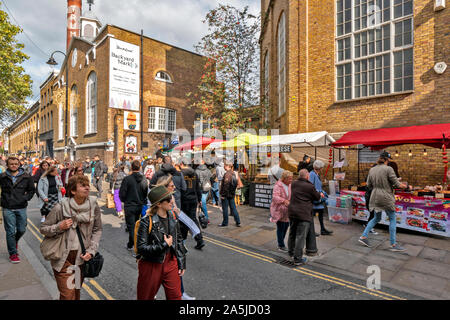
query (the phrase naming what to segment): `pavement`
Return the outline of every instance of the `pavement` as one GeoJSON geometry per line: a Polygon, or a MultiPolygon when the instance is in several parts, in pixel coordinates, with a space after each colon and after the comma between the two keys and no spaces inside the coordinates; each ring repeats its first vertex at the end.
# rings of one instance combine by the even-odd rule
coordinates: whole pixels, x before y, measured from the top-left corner
{"type": "MultiPolygon", "coordinates": [[[[380,267],[381,275],[381,287],[387,287],[412,294],[427,299],[450,299],[450,239],[438,236],[423,234],[409,230],[397,229],[397,240],[407,251],[400,253],[387,250],[389,246],[389,233],[388,226],[380,225],[376,228],[378,235],[368,235],[372,246],[368,248],[358,243],[358,239],[364,228],[362,222],[353,220],[350,224],[341,224],[325,221],[326,228],[333,231],[333,235],[316,237],[319,255],[315,257],[308,257],[308,264],[319,268],[365,280],[371,275],[366,271],[369,266],[376,265],[380,267]]],[[[256,249],[268,251],[273,255],[290,260],[287,254],[278,250],[276,238],[276,224],[269,222],[269,210],[245,206],[237,206],[241,222],[241,227],[236,227],[233,218],[229,217],[229,227],[219,228],[218,226],[222,221],[222,214],[219,208],[208,206],[210,224],[203,232],[230,239],[236,242],[256,249]]],[[[320,230],[320,224],[315,217],[315,231],[320,230]]]]}

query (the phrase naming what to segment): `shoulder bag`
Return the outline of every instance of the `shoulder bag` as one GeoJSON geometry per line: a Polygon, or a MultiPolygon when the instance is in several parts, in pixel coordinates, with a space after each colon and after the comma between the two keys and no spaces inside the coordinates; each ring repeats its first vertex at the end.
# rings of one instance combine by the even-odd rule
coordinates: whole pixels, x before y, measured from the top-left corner
{"type": "MultiPolygon", "coordinates": [[[[65,232],[56,235],[52,237],[47,237],[46,235],[40,245],[40,250],[45,260],[54,260],[56,261],[61,259],[62,257],[65,237],[63,237],[63,236],[65,232]]],[[[56,222],[59,223],[60,221],[56,222]]]]}

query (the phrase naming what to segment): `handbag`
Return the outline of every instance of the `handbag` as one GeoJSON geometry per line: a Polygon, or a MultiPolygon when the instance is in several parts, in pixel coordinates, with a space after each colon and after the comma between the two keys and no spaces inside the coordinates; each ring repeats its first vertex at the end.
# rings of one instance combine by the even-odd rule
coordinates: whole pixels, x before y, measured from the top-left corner
{"type": "MultiPolygon", "coordinates": [[[[89,261],[85,261],[83,265],[81,267],[81,271],[84,277],[89,278],[93,278],[97,277],[100,273],[103,265],[104,259],[102,255],[98,252],[97,252],[94,257],[92,257],[89,261]]],[[[85,255],[86,253],[85,247],[82,238],[78,225],[76,228],[77,233],[80,243],[82,251],[82,254],[85,255]]]]}
{"type": "Polygon", "coordinates": [[[208,219],[207,221],[206,217],[202,211],[198,209],[198,211],[200,211],[198,215],[199,222],[201,227],[203,228],[201,229],[206,229],[208,225],[208,219]]]}
{"type": "Polygon", "coordinates": [[[63,248],[63,233],[53,237],[47,237],[46,235],[40,245],[40,250],[45,260],[59,260],[62,258],[63,248]]]}
{"type": "Polygon", "coordinates": [[[114,195],[110,193],[108,193],[107,196],[107,208],[115,208],[114,197],[114,195]]]}

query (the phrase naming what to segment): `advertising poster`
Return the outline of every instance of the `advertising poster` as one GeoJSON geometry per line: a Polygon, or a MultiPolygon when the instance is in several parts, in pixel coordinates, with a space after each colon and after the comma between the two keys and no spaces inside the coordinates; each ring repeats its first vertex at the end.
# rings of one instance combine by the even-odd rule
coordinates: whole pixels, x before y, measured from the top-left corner
{"type": "Polygon", "coordinates": [[[138,46],[119,40],[110,37],[109,89],[109,107],[134,111],[139,111],[139,98],[140,78],[139,80],[140,70],[139,66],[140,62],[140,50],[138,46]]]}
{"type": "Polygon", "coordinates": [[[135,136],[126,136],[125,139],[125,153],[137,153],[137,137],[135,136]]]}
{"type": "Polygon", "coordinates": [[[124,129],[127,130],[135,130],[139,131],[140,129],[140,114],[138,113],[125,111],[124,114],[124,129]]]}

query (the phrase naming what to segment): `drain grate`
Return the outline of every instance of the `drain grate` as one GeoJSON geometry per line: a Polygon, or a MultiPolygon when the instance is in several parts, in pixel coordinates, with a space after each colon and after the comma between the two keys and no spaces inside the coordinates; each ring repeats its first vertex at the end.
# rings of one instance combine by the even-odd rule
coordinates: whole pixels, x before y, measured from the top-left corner
{"type": "Polygon", "coordinates": [[[294,262],[292,260],[288,260],[284,258],[277,258],[275,262],[281,265],[289,267],[295,267],[294,262]]]}

